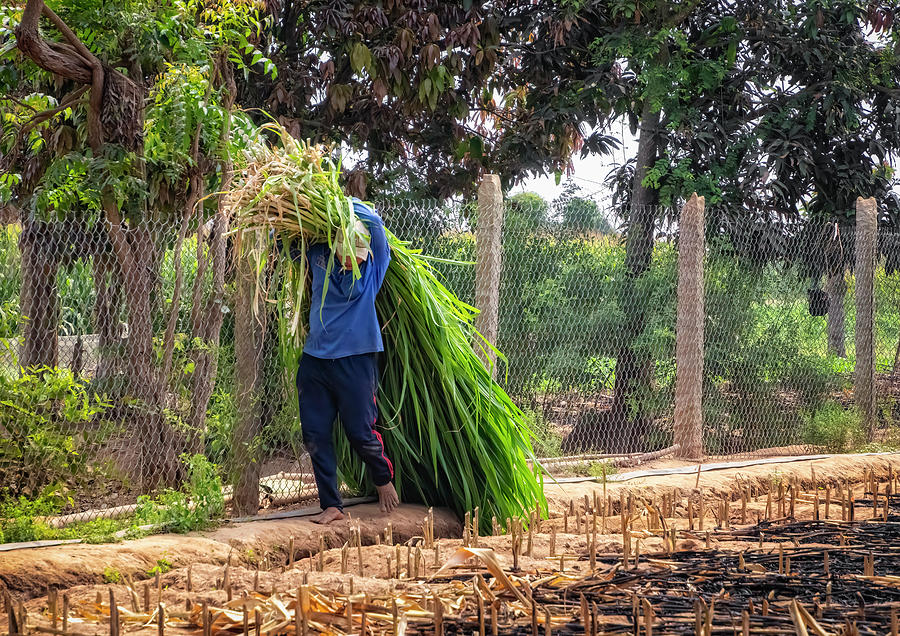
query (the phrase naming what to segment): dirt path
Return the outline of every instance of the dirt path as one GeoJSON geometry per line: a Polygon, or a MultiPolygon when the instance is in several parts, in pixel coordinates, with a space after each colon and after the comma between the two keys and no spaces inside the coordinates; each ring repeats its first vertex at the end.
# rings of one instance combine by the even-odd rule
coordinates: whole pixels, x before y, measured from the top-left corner
{"type": "MultiPolygon", "coordinates": [[[[146,579],[150,570],[160,565],[165,569],[183,568],[194,562],[222,566],[231,554],[232,563],[253,566],[286,562],[289,543],[293,536],[295,556],[305,557],[318,552],[321,539],[327,549],[342,546],[348,539],[351,530],[348,522],[322,527],[303,517],[225,525],[213,531],[186,535],[159,535],[113,544],[86,545],[80,544],[18,550],[0,553],[0,586],[23,598],[45,595],[51,587],[63,589],[75,586],[107,582],[117,574],[137,580],[146,579]]],[[[422,524],[428,508],[405,504],[388,517],[381,513],[376,504],[363,504],[346,509],[355,522],[359,522],[363,544],[375,544],[378,536],[390,523],[394,541],[405,541],[422,534],[422,524]]],[[[461,537],[461,525],[450,510],[434,510],[435,536],[461,537]]]]}

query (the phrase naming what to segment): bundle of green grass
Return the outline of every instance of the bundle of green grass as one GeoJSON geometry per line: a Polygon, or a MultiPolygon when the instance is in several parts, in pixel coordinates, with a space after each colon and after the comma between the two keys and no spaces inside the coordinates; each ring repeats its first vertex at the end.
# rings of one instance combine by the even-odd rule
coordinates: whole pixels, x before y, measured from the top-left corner
{"type": "MultiPolygon", "coordinates": [[[[486,368],[472,345],[487,351],[492,346],[472,327],[476,309],[462,302],[441,283],[427,257],[386,232],[393,255],[376,303],[385,349],[379,392],[379,423],[388,455],[394,463],[396,483],[402,500],[451,507],[460,514],[478,507],[483,530],[490,528],[492,516],[502,524],[544,504],[541,469],[534,460],[530,433],[520,411],[486,368]]],[[[283,361],[291,381],[301,352],[309,306],[309,276],[305,259],[292,260],[285,255],[295,241],[304,252],[309,244],[325,243],[333,247],[340,236],[349,245],[356,244],[356,219],[350,199],[341,192],[338,170],[319,147],[295,141],[285,131],[272,127],[282,138],[278,146],[260,142],[247,151],[246,164],[228,198],[242,257],[251,259],[259,272],[273,255],[272,234],[280,238],[283,253],[276,256],[275,288],[259,288],[277,312],[283,361]]],[[[340,433],[336,436],[341,477],[352,490],[364,491],[371,487],[363,467],[340,433]]],[[[333,258],[328,268],[340,265],[333,258]]],[[[354,276],[361,275],[354,263],[354,276]]]]}

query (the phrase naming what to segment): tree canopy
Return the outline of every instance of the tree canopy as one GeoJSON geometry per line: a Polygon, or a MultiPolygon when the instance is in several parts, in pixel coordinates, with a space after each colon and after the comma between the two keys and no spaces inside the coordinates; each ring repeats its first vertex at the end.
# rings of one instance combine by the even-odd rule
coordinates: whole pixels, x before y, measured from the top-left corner
{"type": "MultiPolygon", "coordinates": [[[[507,103],[512,105],[511,119],[518,124],[541,121],[547,126],[575,125],[575,141],[569,149],[584,154],[608,152],[618,142],[612,137],[613,124],[625,120],[633,133],[647,139],[644,155],[622,165],[615,181],[625,202],[673,204],[696,191],[730,217],[796,216],[800,214],[845,215],[860,194],[880,195],[886,209],[897,209],[888,191],[894,175],[887,165],[900,145],[897,92],[900,52],[891,8],[873,2],[863,6],[855,2],[806,0],[743,3],[730,0],[659,0],[643,1],[571,0],[543,7],[550,15],[532,14],[528,26],[517,23],[518,30],[535,34],[511,66],[501,70],[519,90],[507,103]],[[638,189],[656,192],[647,199],[638,189]]],[[[525,137],[511,123],[507,142],[526,162],[535,155],[523,146],[525,137]]]]}

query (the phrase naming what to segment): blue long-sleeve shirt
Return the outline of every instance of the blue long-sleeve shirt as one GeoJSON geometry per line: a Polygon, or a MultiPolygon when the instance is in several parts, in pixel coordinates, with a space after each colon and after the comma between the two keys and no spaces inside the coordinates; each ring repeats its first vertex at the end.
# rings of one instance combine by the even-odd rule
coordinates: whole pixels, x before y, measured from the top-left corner
{"type": "Polygon", "coordinates": [[[304,347],[304,353],[317,358],[330,359],[383,351],[381,331],[375,309],[375,298],[383,282],[390,259],[390,251],[382,219],[372,208],[354,198],[354,212],[370,233],[370,256],[359,265],[360,279],[354,280],[352,270],[344,270],[336,259],[329,277],[329,282],[323,305],[322,296],[328,259],[335,259],[333,254],[325,244],[312,245],[307,250],[307,257],[312,276],[312,294],[309,320],[310,328],[304,347]]]}

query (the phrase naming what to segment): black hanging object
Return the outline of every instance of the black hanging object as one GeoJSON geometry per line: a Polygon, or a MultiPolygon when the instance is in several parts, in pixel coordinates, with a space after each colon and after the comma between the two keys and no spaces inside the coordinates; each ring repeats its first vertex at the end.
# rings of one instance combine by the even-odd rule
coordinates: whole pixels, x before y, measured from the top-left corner
{"type": "Polygon", "coordinates": [[[825,316],[828,312],[828,298],[826,293],[820,289],[808,289],[809,303],[809,313],[813,316],[825,316]]]}

